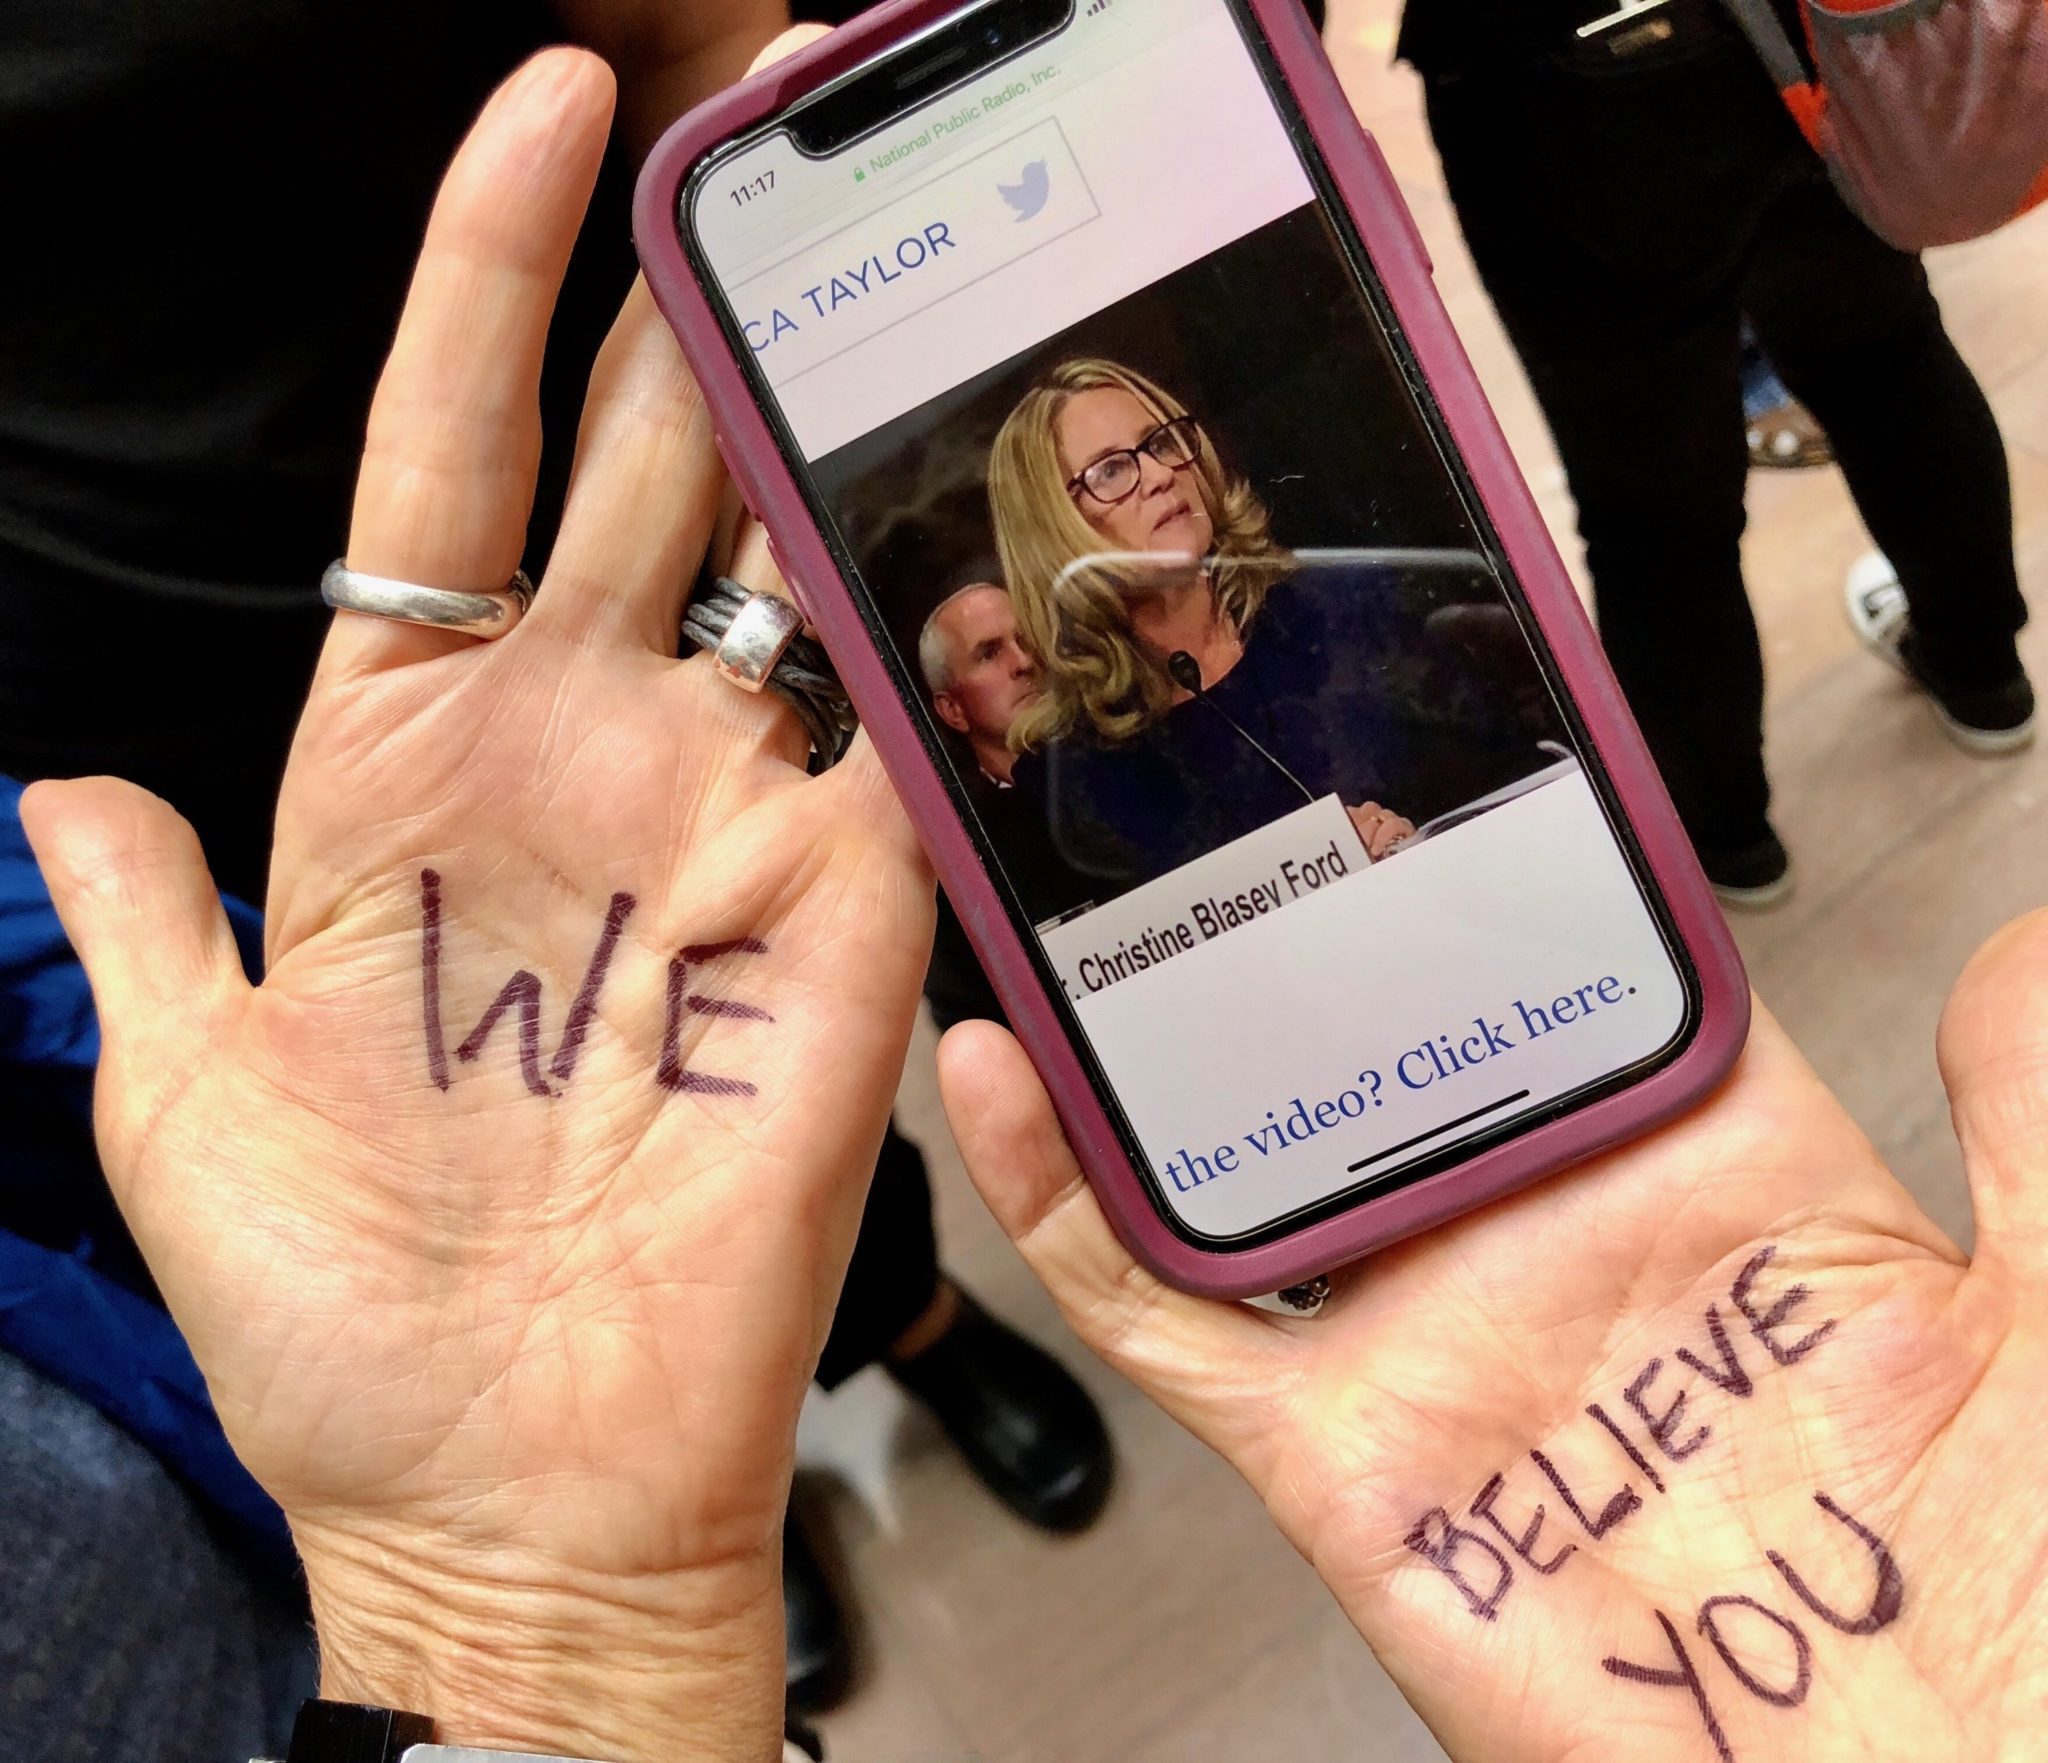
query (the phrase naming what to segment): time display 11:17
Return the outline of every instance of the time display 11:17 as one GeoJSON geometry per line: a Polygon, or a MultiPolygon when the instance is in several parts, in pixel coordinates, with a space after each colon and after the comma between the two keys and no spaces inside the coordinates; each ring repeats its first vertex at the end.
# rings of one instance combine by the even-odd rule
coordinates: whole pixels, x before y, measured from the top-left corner
{"type": "Polygon", "coordinates": [[[743,207],[757,197],[769,193],[775,186],[775,170],[770,168],[753,178],[732,188],[728,193],[736,207],[743,207]]]}

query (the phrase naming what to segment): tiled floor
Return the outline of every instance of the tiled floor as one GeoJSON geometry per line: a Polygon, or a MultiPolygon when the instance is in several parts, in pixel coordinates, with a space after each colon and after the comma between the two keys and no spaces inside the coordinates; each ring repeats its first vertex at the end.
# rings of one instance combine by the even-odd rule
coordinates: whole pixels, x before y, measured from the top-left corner
{"type": "MultiPolygon", "coordinates": [[[[860,1682],[852,1702],[825,1724],[836,1763],[1145,1763],[1330,1756],[1400,1763],[1441,1753],[1233,1475],[1081,1351],[966,1186],[932,1093],[930,1040],[919,1040],[904,1084],[904,1119],[931,1150],[948,1260],[989,1303],[1058,1346],[1100,1395],[1122,1450],[1123,1478],[1105,1521],[1086,1538],[1051,1544],[1023,1531],[965,1479],[929,1425],[879,1379],[865,1376],[806,1414],[800,1500],[836,1534],[840,1570],[859,1611],[860,1682]]],[[[1769,656],[1778,820],[1802,867],[1800,894],[1785,910],[1737,924],[1756,986],[1937,1219],[1967,1241],[1970,1216],[1931,1051],[1940,1001],[1969,952],[2004,920],[2048,899],[2048,752],[1997,762],[1970,761],[1948,746],[1923,708],[1854,648],[1837,609],[1841,576],[1867,544],[1836,475],[1763,474],[1753,483],[1749,569],[1769,656]]],[[[1333,0],[1330,45],[1359,111],[1379,136],[1422,224],[1446,299],[1568,557],[1572,513],[1539,419],[1458,242],[1408,74],[1387,66],[1398,0],[1333,0]]],[[[2048,213],[1988,241],[1941,255],[1934,269],[1955,335],[1992,394],[2012,449],[2024,577],[2037,604],[2048,595],[2048,213]]],[[[2028,643],[2037,677],[2048,678],[2048,623],[2028,643]]]]}

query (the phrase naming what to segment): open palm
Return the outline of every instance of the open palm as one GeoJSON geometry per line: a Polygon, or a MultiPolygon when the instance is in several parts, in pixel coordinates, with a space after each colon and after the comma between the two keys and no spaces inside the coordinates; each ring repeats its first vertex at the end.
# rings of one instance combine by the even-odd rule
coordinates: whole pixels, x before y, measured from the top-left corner
{"type": "Polygon", "coordinates": [[[1042,1090],[1013,1042],[986,1024],[959,1029],[941,1051],[949,1113],[976,1181],[1083,1337],[1241,1470],[1453,1756],[1497,1763],[1605,1759],[2023,1758],[2048,1751],[2048,1513],[2036,1490],[2048,1427],[2048,917],[2008,931],[1962,983],[1943,1027],[1943,1058],[1979,1214],[1979,1252],[1971,1263],[1923,1215],[1767,1016],[1719,1096],[1677,1126],[1351,1269],[1318,1319],[1279,1319],[1166,1291],[1132,1264],[1081,1184],[1042,1090]]]}
{"type": "MultiPolygon", "coordinates": [[[[644,1646],[649,1695],[708,1755],[756,1755],[780,1725],[778,1544],[797,1407],[829,1322],[901,1059],[929,937],[930,881],[896,800],[864,747],[829,777],[808,779],[795,719],[674,655],[681,607],[717,521],[724,481],[702,404],[644,287],[630,299],[596,369],[559,543],[531,615],[496,644],[342,615],[301,725],[279,811],[263,986],[245,983],[192,833],[160,802],[109,780],[36,788],[23,808],[107,1026],[98,1123],[107,1172],[205,1373],[231,1440],[292,1521],[320,1619],[331,1690],[371,1689],[456,1720],[471,1699],[516,1740],[522,1698],[576,1711],[593,1755],[623,1754],[629,1717],[615,1691],[588,1706],[527,1661],[505,1662],[510,1688],[422,1643],[413,1669],[371,1663],[422,1631],[549,1634],[644,1646]],[[716,1695],[685,1667],[704,1641],[716,1695]]],[[[494,98],[447,178],[374,411],[348,550],[357,570],[448,588],[505,581],[520,560],[539,446],[536,392],[549,312],[605,143],[612,89],[601,63],[560,51],[536,60],[494,98]]],[[[760,586],[767,569],[756,533],[731,567],[760,586]]]]}

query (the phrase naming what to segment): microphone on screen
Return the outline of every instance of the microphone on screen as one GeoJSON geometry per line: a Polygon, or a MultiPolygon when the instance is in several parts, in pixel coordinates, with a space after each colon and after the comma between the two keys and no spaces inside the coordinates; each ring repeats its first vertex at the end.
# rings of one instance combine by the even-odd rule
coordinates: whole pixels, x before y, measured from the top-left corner
{"type": "Polygon", "coordinates": [[[1174,682],[1223,719],[1239,738],[1254,751],[1298,792],[1307,805],[1317,800],[1296,775],[1206,692],[1199,664],[1188,651],[1177,650],[1168,656],[1166,663],[1167,672],[1174,682]]]}

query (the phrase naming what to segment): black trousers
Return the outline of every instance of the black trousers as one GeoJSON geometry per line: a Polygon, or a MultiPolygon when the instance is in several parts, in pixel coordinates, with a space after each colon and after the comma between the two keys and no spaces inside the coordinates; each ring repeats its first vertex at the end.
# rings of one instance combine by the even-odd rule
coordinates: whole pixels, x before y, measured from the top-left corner
{"type": "Polygon", "coordinates": [[[869,1364],[881,1360],[890,1346],[930,1307],[940,1280],[928,1174],[919,1150],[899,1133],[892,1119],[886,1131],[842,1293],[816,1374],[820,1385],[831,1390],[869,1364]]]}
{"type": "Polygon", "coordinates": [[[1949,340],[1919,260],[1885,245],[1846,208],[1743,43],[1694,21],[1654,63],[1600,65],[1570,55],[1429,82],[1429,119],[1465,239],[1547,415],[1578,506],[1604,645],[1696,845],[1726,849],[1760,837],[1769,798],[1762,748],[1763,660],[1740,569],[1747,454],[1739,384],[1739,323],[1745,311],[1785,381],[1825,426],[1865,524],[1897,569],[1928,655],[1973,684],[2010,675],[2026,611],[2015,576],[2009,479],[2000,435],[1983,394],[1949,340]]]}
{"type": "MultiPolygon", "coordinates": [[[[884,1355],[889,1347],[930,1306],[940,1280],[928,1177],[921,1154],[890,1122],[879,1156],[862,1224],[816,1377],[828,1390],[884,1355]]],[[[1004,1021],[1002,1010],[954,912],[941,894],[933,959],[924,991],[941,1032],[968,1018],[1004,1021]]]]}

